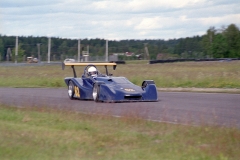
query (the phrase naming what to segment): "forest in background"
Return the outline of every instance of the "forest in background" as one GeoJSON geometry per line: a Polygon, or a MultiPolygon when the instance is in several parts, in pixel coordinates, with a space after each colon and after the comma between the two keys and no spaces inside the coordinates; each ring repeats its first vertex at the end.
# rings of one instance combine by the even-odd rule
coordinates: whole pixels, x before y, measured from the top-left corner
{"type": "MultiPolygon", "coordinates": [[[[129,52],[135,55],[141,55],[144,59],[145,45],[147,46],[150,60],[181,58],[196,58],[194,59],[203,58],[240,58],[240,30],[235,24],[231,24],[225,27],[218,29],[214,27],[209,28],[204,35],[175,39],[164,40],[158,39],[151,39],[139,40],[135,39],[119,40],[108,40],[108,51],[109,55],[116,53],[124,53],[129,52]]],[[[47,60],[48,44],[48,37],[19,36],[18,37],[18,58],[20,61],[25,57],[31,56],[36,57],[38,56],[38,44],[40,45],[41,59],[45,61],[47,60]]],[[[61,60],[67,57],[72,58],[76,58],[78,51],[78,39],[70,39],[55,37],[51,37],[51,56],[55,57],[56,60],[61,60]]],[[[106,39],[94,38],[96,39],[81,39],[81,51],[89,51],[89,56],[104,56],[106,51],[106,39]]],[[[5,61],[7,53],[11,50],[12,57],[10,60],[14,61],[16,36],[12,36],[0,35],[0,61],[5,61]]],[[[136,59],[138,58],[135,56],[126,56],[120,55],[119,60],[136,59]]]]}

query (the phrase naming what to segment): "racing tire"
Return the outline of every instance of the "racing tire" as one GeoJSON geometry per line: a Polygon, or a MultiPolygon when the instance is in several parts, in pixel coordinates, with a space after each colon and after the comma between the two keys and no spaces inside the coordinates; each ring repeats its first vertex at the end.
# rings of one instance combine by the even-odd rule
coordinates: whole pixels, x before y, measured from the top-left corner
{"type": "Polygon", "coordinates": [[[75,93],[74,89],[74,85],[72,81],[69,81],[68,86],[68,95],[71,100],[75,99],[74,96],[75,93]]]}
{"type": "Polygon", "coordinates": [[[93,88],[93,92],[92,93],[93,99],[95,102],[99,102],[99,98],[100,88],[99,83],[95,83],[93,88]]]}

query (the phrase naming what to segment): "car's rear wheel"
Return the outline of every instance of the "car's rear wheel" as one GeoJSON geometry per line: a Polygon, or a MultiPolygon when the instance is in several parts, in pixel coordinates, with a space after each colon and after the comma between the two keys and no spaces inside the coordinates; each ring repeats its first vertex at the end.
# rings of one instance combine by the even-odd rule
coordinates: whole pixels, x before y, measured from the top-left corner
{"type": "Polygon", "coordinates": [[[68,95],[71,100],[74,99],[74,93],[75,95],[74,90],[74,85],[72,81],[69,81],[68,86],[68,95]]]}
{"type": "Polygon", "coordinates": [[[93,100],[96,102],[100,101],[99,100],[100,87],[98,83],[95,83],[93,89],[93,94],[92,92],[93,100]]]}
{"type": "Polygon", "coordinates": [[[152,80],[145,80],[144,82],[143,80],[142,87],[142,88],[146,88],[149,84],[154,84],[156,83],[152,80]]]}

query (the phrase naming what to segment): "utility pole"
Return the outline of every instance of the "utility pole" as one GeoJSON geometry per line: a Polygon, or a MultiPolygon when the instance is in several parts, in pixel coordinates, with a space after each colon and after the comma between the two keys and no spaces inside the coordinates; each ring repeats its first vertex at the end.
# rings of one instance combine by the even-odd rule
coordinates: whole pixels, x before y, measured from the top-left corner
{"type": "Polygon", "coordinates": [[[78,41],[78,60],[76,61],[80,62],[81,56],[80,52],[81,54],[81,49],[80,38],[78,41]]]}
{"type": "Polygon", "coordinates": [[[149,54],[147,44],[149,43],[144,43],[145,53],[145,59],[149,60],[149,54]]]}
{"type": "Polygon", "coordinates": [[[41,62],[40,51],[40,47],[41,43],[37,43],[38,53],[38,58],[39,62],[41,62]]]}
{"type": "Polygon", "coordinates": [[[8,48],[7,51],[6,59],[8,63],[10,60],[12,55],[11,52],[11,48],[8,48]]]}
{"type": "Polygon", "coordinates": [[[18,55],[18,36],[16,36],[16,40],[15,53],[15,63],[17,63],[18,55]]]}
{"type": "Polygon", "coordinates": [[[87,52],[89,56],[89,45],[87,45],[87,52]]]}
{"type": "Polygon", "coordinates": [[[51,37],[49,37],[48,40],[48,63],[50,63],[50,59],[51,49],[51,37]]]}
{"type": "Polygon", "coordinates": [[[107,63],[108,59],[108,40],[106,40],[106,49],[105,60],[107,63]]]}

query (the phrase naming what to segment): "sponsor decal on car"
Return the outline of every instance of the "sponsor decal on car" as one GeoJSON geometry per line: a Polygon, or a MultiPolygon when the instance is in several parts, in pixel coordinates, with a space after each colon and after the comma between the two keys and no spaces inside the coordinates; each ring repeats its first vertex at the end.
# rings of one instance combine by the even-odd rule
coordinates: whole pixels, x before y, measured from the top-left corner
{"type": "Polygon", "coordinates": [[[79,97],[80,99],[80,92],[78,87],[76,85],[74,88],[76,97],[79,97]]]}

